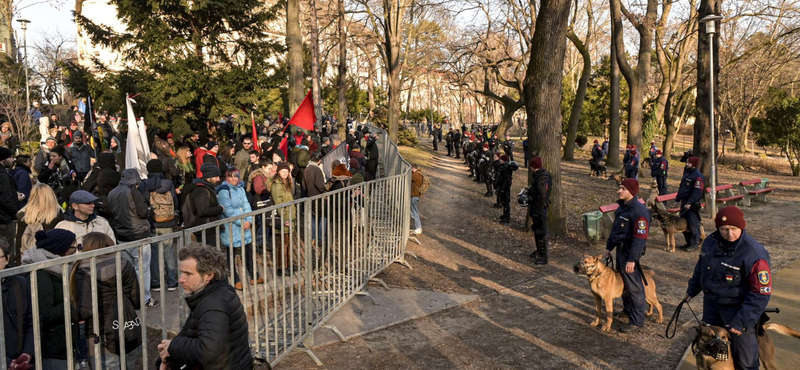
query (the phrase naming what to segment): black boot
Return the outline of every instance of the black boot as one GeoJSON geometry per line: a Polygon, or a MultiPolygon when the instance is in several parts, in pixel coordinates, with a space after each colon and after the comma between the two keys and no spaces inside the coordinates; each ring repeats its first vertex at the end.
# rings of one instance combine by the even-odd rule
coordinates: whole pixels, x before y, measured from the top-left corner
{"type": "Polygon", "coordinates": [[[544,265],[548,264],[548,242],[546,238],[542,238],[541,240],[537,240],[536,245],[537,250],[534,264],[539,265],[544,265]]]}
{"type": "Polygon", "coordinates": [[[498,202],[498,203],[493,204],[493,206],[491,207],[496,208],[502,208],[502,204],[498,202]]]}
{"type": "Polygon", "coordinates": [[[510,204],[503,204],[503,214],[500,221],[501,223],[508,224],[511,222],[510,209],[510,204]]]}
{"type": "Polygon", "coordinates": [[[489,191],[483,195],[486,197],[490,197],[493,196],[493,193],[490,191],[489,191]]]}

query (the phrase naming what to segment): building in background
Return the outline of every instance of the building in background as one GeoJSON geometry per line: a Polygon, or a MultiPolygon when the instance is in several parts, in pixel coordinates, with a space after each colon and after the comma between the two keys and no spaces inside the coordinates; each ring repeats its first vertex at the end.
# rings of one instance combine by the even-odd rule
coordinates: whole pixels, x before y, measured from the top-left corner
{"type": "Polygon", "coordinates": [[[6,55],[14,57],[16,49],[14,35],[12,26],[13,16],[12,1],[2,1],[0,4],[0,55],[6,55]]]}
{"type": "MultiPolygon", "coordinates": [[[[126,65],[121,54],[107,47],[93,44],[89,36],[86,32],[80,25],[76,25],[77,29],[76,44],[78,64],[92,71],[97,71],[97,61],[107,68],[109,71],[116,72],[123,70],[126,65]]],[[[96,24],[101,24],[109,27],[117,32],[124,32],[126,27],[123,22],[117,18],[117,8],[107,0],[76,0],[75,5],[75,10],[76,14],[82,15],[96,24]]]]}

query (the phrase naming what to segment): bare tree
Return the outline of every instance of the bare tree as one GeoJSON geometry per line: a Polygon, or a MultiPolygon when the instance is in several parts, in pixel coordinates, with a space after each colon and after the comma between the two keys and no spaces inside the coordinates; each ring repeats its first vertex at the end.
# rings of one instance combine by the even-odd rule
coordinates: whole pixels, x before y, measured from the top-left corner
{"type": "Polygon", "coordinates": [[[302,41],[302,36],[300,28],[300,7],[299,0],[287,0],[287,6],[286,10],[287,14],[286,38],[286,42],[288,49],[287,57],[289,68],[289,111],[286,115],[294,114],[304,98],[303,56],[302,41]]]}
{"type": "MultiPolygon", "coordinates": [[[[716,155],[716,148],[711,148],[710,135],[710,119],[709,102],[710,96],[709,71],[709,38],[706,32],[707,23],[698,27],[697,76],[696,114],[695,118],[693,148],[694,155],[701,159],[700,170],[711,181],[711,165],[710,161],[712,153],[716,155]]],[[[722,0],[701,0],[697,16],[701,19],[709,15],[720,15],[722,0]]],[[[719,58],[715,58],[714,74],[716,78],[715,85],[718,86],[719,58]]],[[[719,43],[716,39],[713,45],[714,55],[718,55],[719,43]]]]}
{"type": "Polygon", "coordinates": [[[316,0],[309,0],[310,18],[309,16],[310,32],[311,66],[312,94],[315,112],[318,122],[322,117],[322,103],[321,94],[320,71],[319,27],[317,3],[316,0]]]}
{"type": "Polygon", "coordinates": [[[592,1],[588,0],[584,7],[587,14],[587,30],[584,42],[575,34],[575,23],[578,16],[579,4],[575,2],[575,11],[568,29],[567,36],[580,53],[583,61],[583,66],[571,111],[566,142],[562,159],[570,161],[574,160],[575,139],[576,139],[578,126],[591,72],[592,61],[588,46],[592,39],[594,24],[594,19],[592,5],[592,1]]]}
{"type": "Polygon", "coordinates": [[[6,59],[1,62],[3,73],[0,73],[0,115],[12,123],[12,133],[19,138],[21,143],[29,140],[33,138],[34,133],[38,131],[38,125],[34,125],[28,112],[28,107],[26,106],[25,87],[25,74],[24,67],[18,63],[14,63],[11,58],[6,59]]]}
{"type": "Polygon", "coordinates": [[[346,96],[347,88],[347,36],[345,24],[346,21],[345,14],[344,0],[337,0],[338,20],[337,19],[338,29],[338,36],[339,56],[337,85],[338,89],[338,118],[339,132],[346,132],[346,124],[348,116],[348,112],[346,96]]]}
{"type": "Polygon", "coordinates": [[[66,92],[63,83],[63,64],[76,58],[76,52],[74,46],[74,40],[70,39],[60,33],[56,32],[54,33],[49,33],[34,43],[32,56],[29,67],[32,74],[31,78],[41,89],[40,94],[45,100],[63,105],[66,92]]]}

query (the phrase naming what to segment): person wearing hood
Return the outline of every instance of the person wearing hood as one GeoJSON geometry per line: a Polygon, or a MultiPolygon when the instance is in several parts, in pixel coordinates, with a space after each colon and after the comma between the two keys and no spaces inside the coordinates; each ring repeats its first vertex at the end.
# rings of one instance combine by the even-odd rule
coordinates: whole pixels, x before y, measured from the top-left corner
{"type": "Polygon", "coordinates": [[[307,195],[307,189],[304,187],[303,182],[304,172],[308,165],[310,160],[310,152],[308,146],[308,140],[304,138],[301,142],[292,149],[294,164],[293,171],[293,175],[300,186],[301,196],[304,197],[307,195]]]}
{"type": "Polygon", "coordinates": [[[80,181],[84,180],[87,174],[92,168],[92,159],[95,158],[95,150],[90,146],[85,144],[82,132],[76,132],[73,138],[73,143],[69,149],[69,156],[75,166],[76,174],[77,172],[76,179],[80,181]]]}
{"type": "MultiPolygon", "coordinates": [[[[107,207],[111,213],[117,239],[122,243],[144,239],[150,236],[150,224],[148,219],[150,212],[145,198],[137,188],[140,184],[139,172],[135,169],[127,169],[122,172],[120,184],[109,193],[107,207]]],[[[151,248],[142,247],[142,259],[143,271],[139,271],[139,247],[131,247],[127,252],[137,271],[137,276],[141,277],[145,286],[145,307],[155,307],[159,305],[158,301],[151,298],[150,289],[151,278],[150,274],[151,248]]]]}
{"type": "MultiPolygon", "coordinates": [[[[148,178],[141,182],[139,189],[150,207],[150,221],[154,228],[156,236],[166,235],[172,232],[178,218],[179,203],[173,182],[164,177],[162,161],[154,159],[147,163],[148,178]]],[[[165,267],[167,290],[172,291],[176,290],[178,285],[177,276],[177,256],[173,248],[173,244],[171,238],[160,242],[151,244],[151,256],[156,257],[151,259],[150,269],[151,283],[151,291],[161,291],[160,266],[162,262],[159,258],[159,244],[163,252],[165,267]]]]}
{"type": "Polygon", "coordinates": [[[19,205],[22,209],[27,203],[32,189],[31,172],[32,174],[31,168],[32,162],[30,156],[23,154],[16,157],[16,165],[14,169],[11,173],[17,187],[17,192],[23,195],[19,196],[19,205]]]}
{"type": "MultiPolygon", "coordinates": [[[[62,265],[56,265],[46,268],[36,270],[37,280],[37,293],[39,312],[39,323],[41,343],[42,369],[67,369],[67,339],[65,330],[63,279],[69,276],[62,276],[62,265]]],[[[82,249],[81,245],[76,242],[75,234],[66,230],[52,229],[48,231],[40,230],[35,233],[36,246],[26,251],[22,258],[22,264],[25,265],[53,260],[74,254],[82,249]]],[[[72,330],[73,337],[72,341],[77,339],[79,330],[75,325],[72,330]]],[[[72,269],[70,263],[67,270],[72,269]]]]}
{"type": "Polygon", "coordinates": [[[42,144],[40,149],[37,153],[34,158],[34,169],[38,172],[44,165],[49,159],[49,155],[50,151],[56,147],[57,143],[57,139],[53,137],[46,137],[44,144],[42,144]]]}
{"type": "Polygon", "coordinates": [[[196,177],[199,179],[204,178],[203,170],[202,168],[204,163],[213,163],[219,168],[219,162],[217,158],[217,153],[220,147],[218,143],[212,140],[207,143],[205,148],[201,147],[196,149],[194,153],[193,152],[195,159],[197,172],[196,177]]]}
{"type": "Polygon", "coordinates": [[[125,153],[120,141],[117,137],[111,137],[109,144],[109,149],[114,156],[116,165],[119,167],[119,171],[125,170],[125,153]]]}
{"type": "MultiPolygon", "coordinates": [[[[230,264],[235,255],[235,250],[243,247],[242,263],[245,267],[249,276],[251,285],[256,283],[257,271],[253,271],[253,265],[254,257],[252,245],[252,230],[254,226],[253,216],[239,219],[224,225],[223,230],[220,235],[220,243],[231,250],[226,255],[230,264]]],[[[241,180],[239,171],[235,168],[231,168],[227,172],[225,181],[215,189],[220,205],[224,207],[223,218],[233,218],[252,211],[244,188],[244,184],[241,180]]],[[[238,269],[233,269],[234,285],[237,290],[242,290],[243,286],[238,273],[238,269]]],[[[263,283],[263,279],[257,278],[259,284],[263,283]]]]}
{"type": "MultiPolygon", "coordinates": [[[[289,251],[291,230],[296,227],[295,222],[296,211],[294,206],[278,208],[277,212],[284,226],[275,231],[283,234],[283,239],[280,243],[276,241],[277,246],[274,247],[274,261],[278,274],[291,274],[287,269],[290,257],[289,251]]],[[[271,180],[270,192],[275,205],[293,202],[293,185],[291,175],[291,165],[288,163],[280,163],[277,167],[276,175],[271,180]]]]}
{"type": "MultiPolygon", "coordinates": [[[[203,173],[204,177],[193,180],[191,184],[187,185],[182,192],[181,211],[183,218],[185,228],[189,228],[200,225],[219,220],[224,208],[219,204],[215,190],[216,186],[220,180],[220,169],[216,164],[206,163],[198,171],[203,173]]],[[[203,231],[199,231],[194,234],[197,241],[203,241],[203,232],[206,236],[205,241],[208,244],[215,244],[216,235],[214,228],[210,228],[203,231]]]]}

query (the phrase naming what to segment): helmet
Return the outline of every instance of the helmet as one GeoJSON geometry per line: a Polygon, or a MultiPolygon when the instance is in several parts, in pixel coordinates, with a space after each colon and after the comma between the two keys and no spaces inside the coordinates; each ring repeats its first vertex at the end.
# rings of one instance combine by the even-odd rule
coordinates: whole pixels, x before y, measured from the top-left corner
{"type": "Polygon", "coordinates": [[[525,188],[519,193],[518,198],[518,203],[523,207],[529,207],[532,199],[531,198],[528,193],[528,190],[529,189],[525,188]]]}
{"type": "Polygon", "coordinates": [[[519,165],[514,161],[510,161],[508,164],[508,165],[512,171],[515,171],[519,169],[519,165]]]}

